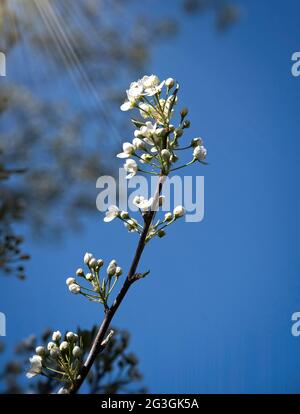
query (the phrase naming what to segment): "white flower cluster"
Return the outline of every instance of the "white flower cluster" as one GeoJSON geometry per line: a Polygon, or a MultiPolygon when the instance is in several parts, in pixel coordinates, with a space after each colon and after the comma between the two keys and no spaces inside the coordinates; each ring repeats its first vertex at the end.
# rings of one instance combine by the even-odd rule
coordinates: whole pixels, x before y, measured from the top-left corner
{"type": "Polygon", "coordinates": [[[181,110],[179,123],[176,127],[170,123],[172,117],[174,113],[174,107],[177,103],[178,97],[179,84],[174,79],[170,78],[161,82],[158,77],[154,75],[150,75],[132,83],[127,91],[127,101],[121,106],[121,110],[126,111],[130,109],[137,108],[144,120],[141,121],[133,119],[132,122],[138,128],[134,132],[134,139],[130,142],[124,142],[122,152],[116,155],[119,158],[127,158],[124,167],[127,173],[127,178],[130,179],[139,171],[150,174],[159,175],[166,175],[170,172],[178,169],[179,167],[172,169],[172,165],[178,160],[177,151],[184,149],[193,148],[192,160],[179,168],[182,168],[197,161],[204,162],[207,154],[207,151],[203,144],[202,139],[198,138],[193,139],[190,145],[180,149],[180,138],[184,135],[184,130],[190,126],[190,121],[185,119],[189,109],[185,108],[181,110]],[[163,87],[167,88],[164,98],[161,97],[163,87]],[[146,165],[149,168],[145,171],[138,163],[146,165]]]}
{"type": "MultiPolygon", "coordinates": [[[[186,119],[189,109],[183,108],[180,112],[180,120],[176,127],[169,122],[174,114],[174,106],[177,105],[179,85],[172,77],[161,82],[157,76],[151,75],[132,83],[127,91],[127,101],[120,107],[123,112],[137,107],[143,120],[131,119],[136,128],[132,142],[124,142],[122,150],[116,157],[126,160],[124,167],[127,173],[127,179],[132,178],[138,171],[159,176],[165,176],[174,171],[188,166],[198,161],[205,164],[207,152],[202,139],[198,137],[192,139],[189,145],[181,147],[180,145],[185,129],[190,128],[190,121],[186,119]],[[192,151],[192,159],[183,165],[174,168],[173,164],[177,162],[179,158],[177,154],[182,150],[188,150],[192,151]],[[167,89],[162,99],[163,88],[167,89]]],[[[131,232],[143,233],[143,226],[126,211],[121,211],[116,205],[110,205],[103,221],[109,222],[117,218],[123,221],[127,229],[131,232]]],[[[164,229],[186,213],[182,206],[177,206],[172,213],[166,213],[164,219],[150,226],[146,240],[148,241],[155,236],[163,237],[165,233],[164,229]]],[[[136,196],[132,203],[138,207],[140,212],[143,216],[150,210],[157,210],[153,198],[147,199],[141,196],[136,196]]],[[[162,205],[164,197],[160,195],[158,205],[162,205]]],[[[76,290],[75,285],[72,289],[76,290]]]]}
{"type": "Polygon", "coordinates": [[[76,379],[82,364],[81,357],[83,353],[82,342],[76,333],[71,332],[67,332],[64,339],[62,341],[62,335],[60,331],[55,331],[52,335],[52,340],[45,346],[38,346],[35,351],[37,353],[29,359],[31,366],[26,375],[29,379],[40,374],[64,382],[69,387],[76,379]]]}
{"type": "Polygon", "coordinates": [[[81,284],[73,277],[66,278],[66,283],[70,292],[74,294],[81,294],[91,301],[99,302],[107,306],[108,298],[118,280],[122,273],[121,267],[117,265],[116,260],[112,260],[109,264],[106,270],[106,275],[101,278],[100,271],[104,264],[103,259],[96,259],[92,254],[87,252],[84,257],[83,261],[89,270],[86,274],[82,268],[78,268],[75,275],[91,285],[89,289],[81,284]]]}

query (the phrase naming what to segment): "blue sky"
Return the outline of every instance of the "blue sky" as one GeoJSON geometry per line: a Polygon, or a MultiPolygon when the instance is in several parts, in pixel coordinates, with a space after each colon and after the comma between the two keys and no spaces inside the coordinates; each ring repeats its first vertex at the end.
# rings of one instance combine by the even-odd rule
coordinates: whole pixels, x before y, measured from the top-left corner
{"type": "MultiPolygon", "coordinates": [[[[291,55],[300,49],[299,4],[296,0],[265,2],[254,0],[237,2],[243,11],[240,22],[226,34],[220,35],[213,28],[211,15],[184,19],[180,36],[156,48],[148,72],[158,74],[160,78],[175,77],[181,84],[180,99],[190,110],[189,117],[192,123],[188,137],[203,136],[208,150],[209,166],[191,168],[187,174],[205,175],[205,219],[200,223],[180,223],[172,228],[166,238],[152,241],[143,257],[141,271],[151,268],[151,275],[133,287],[115,319],[114,326],[129,329],[132,335],[131,347],[140,359],[140,366],[150,391],[164,393],[299,392],[300,339],[291,335],[291,314],[300,310],[299,197],[300,148],[299,139],[299,105],[300,79],[291,76],[291,55]]],[[[28,266],[29,277],[25,283],[13,280],[1,281],[4,291],[14,294],[1,294],[1,310],[7,314],[7,337],[5,341],[9,347],[19,339],[50,326],[56,329],[75,329],[77,325],[87,328],[100,321],[98,307],[68,294],[64,281],[81,263],[84,252],[89,251],[108,260],[115,257],[124,268],[128,268],[137,240],[135,235],[127,234],[118,223],[104,224],[99,215],[87,220],[84,232],[80,234],[69,234],[55,246],[49,242],[37,243],[31,239],[28,247],[33,257],[28,266]]],[[[165,13],[167,4],[156,1],[157,8],[144,3],[142,7],[151,13],[165,13]]]]}

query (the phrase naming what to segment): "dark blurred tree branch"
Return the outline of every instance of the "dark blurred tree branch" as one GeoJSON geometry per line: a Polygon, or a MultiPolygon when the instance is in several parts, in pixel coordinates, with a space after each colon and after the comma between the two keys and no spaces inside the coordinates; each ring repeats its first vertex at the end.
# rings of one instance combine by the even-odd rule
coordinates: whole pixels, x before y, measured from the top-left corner
{"type": "MultiPolygon", "coordinates": [[[[129,335],[127,331],[114,330],[114,334],[99,357],[97,358],[87,381],[88,393],[97,394],[115,394],[123,392],[128,393],[144,393],[148,390],[143,386],[139,385],[142,380],[142,376],[138,368],[138,361],[135,355],[128,351],[129,341],[129,335]]],[[[1,393],[8,394],[20,394],[25,393],[46,394],[57,392],[57,382],[49,378],[29,382],[24,379],[29,357],[35,353],[36,346],[42,344],[46,347],[47,342],[51,339],[51,330],[46,330],[38,341],[35,336],[31,336],[18,344],[15,349],[15,358],[7,363],[0,375],[1,393]]],[[[97,330],[96,326],[90,331],[78,329],[78,335],[83,338],[84,352],[88,352],[97,330]]]]}

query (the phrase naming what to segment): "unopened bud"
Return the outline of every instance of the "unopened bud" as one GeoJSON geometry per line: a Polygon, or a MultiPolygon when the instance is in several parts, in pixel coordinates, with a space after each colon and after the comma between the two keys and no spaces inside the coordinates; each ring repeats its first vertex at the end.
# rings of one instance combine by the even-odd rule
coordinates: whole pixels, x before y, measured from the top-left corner
{"type": "Polygon", "coordinates": [[[120,217],[123,219],[128,219],[129,217],[129,216],[128,212],[124,211],[123,210],[120,214],[120,217]]]}
{"type": "Polygon", "coordinates": [[[84,272],[82,268],[78,268],[76,272],[76,275],[80,277],[83,277],[84,276],[84,272]]]}
{"type": "Polygon", "coordinates": [[[184,128],[189,128],[190,126],[190,121],[189,120],[185,120],[183,123],[183,124],[182,128],[186,129],[184,128]]]}
{"type": "Polygon", "coordinates": [[[159,238],[161,238],[165,236],[166,234],[164,230],[159,230],[157,234],[159,238]]]}
{"type": "Polygon", "coordinates": [[[184,118],[188,113],[188,108],[183,108],[180,113],[181,117],[184,118]]]}
{"type": "Polygon", "coordinates": [[[168,89],[170,89],[174,86],[175,82],[173,78],[170,78],[166,79],[165,83],[168,89]]]}
{"type": "Polygon", "coordinates": [[[180,128],[179,128],[175,130],[175,134],[177,138],[181,137],[183,134],[183,130],[180,128]]]}

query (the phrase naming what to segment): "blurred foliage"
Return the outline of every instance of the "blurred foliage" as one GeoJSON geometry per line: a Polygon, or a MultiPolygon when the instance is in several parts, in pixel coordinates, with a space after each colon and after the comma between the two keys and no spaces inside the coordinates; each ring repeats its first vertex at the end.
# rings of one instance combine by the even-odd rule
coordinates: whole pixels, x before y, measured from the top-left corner
{"type": "MultiPolygon", "coordinates": [[[[95,212],[95,180],[102,174],[113,174],[115,166],[108,162],[109,156],[127,132],[116,109],[123,98],[123,86],[128,84],[128,80],[145,69],[154,47],[179,31],[183,11],[190,14],[212,10],[216,17],[216,26],[221,29],[227,28],[239,15],[229,0],[180,0],[178,17],[164,16],[160,18],[147,12],[149,6],[146,2],[141,9],[135,10],[137,0],[34,0],[30,1],[0,0],[0,50],[9,55],[9,65],[12,69],[0,88],[0,137],[1,165],[18,170],[26,169],[26,173],[16,180],[14,175],[8,180],[0,179],[0,200],[2,213],[0,217],[0,269],[12,272],[13,267],[6,265],[5,261],[13,254],[20,255],[19,249],[10,237],[15,223],[24,222],[36,233],[57,238],[67,227],[78,228],[88,212],[95,212]]],[[[21,266],[18,276],[25,277],[21,266]]]]}
{"type": "MultiPolygon", "coordinates": [[[[86,383],[88,388],[85,392],[93,394],[142,393],[146,393],[147,389],[139,384],[142,380],[142,376],[138,368],[138,360],[134,354],[128,352],[129,340],[129,335],[127,331],[114,330],[114,334],[101,354],[97,357],[86,383]]],[[[35,352],[36,346],[45,345],[51,338],[52,330],[46,330],[38,341],[35,336],[31,336],[18,344],[15,349],[15,359],[7,363],[0,374],[1,394],[21,394],[26,393],[43,394],[56,393],[60,385],[52,379],[39,376],[33,379],[29,380],[25,377],[25,373],[29,366],[29,359],[35,352]]],[[[85,356],[90,348],[97,331],[96,325],[91,331],[78,329],[77,334],[82,337],[83,341],[85,356]]],[[[0,352],[4,352],[4,349],[0,347],[0,352]]]]}
{"type": "MultiPolygon", "coordinates": [[[[29,259],[29,256],[21,251],[21,245],[23,241],[22,236],[16,235],[13,230],[12,225],[14,221],[22,220],[22,213],[23,209],[22,202],[22,198],[16,196],[16,194],[12,195],[10,190],[5,191],[5,187],[1,186],[0,211],[0,268],[4,273],[8,275],[12,273],[16,274],[18,278],[23,279],[24,277],[24,268],[23,261],[29,259]]],[[[14,176],[24,173],[24,170],[11,169],[7,169],[1,161],[1,151],[0,153],[0,181],[8,180],[14,176]]]]}

